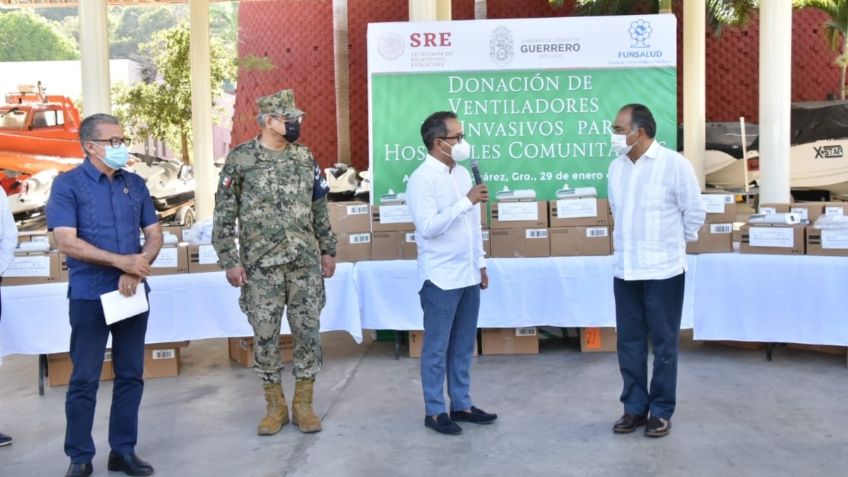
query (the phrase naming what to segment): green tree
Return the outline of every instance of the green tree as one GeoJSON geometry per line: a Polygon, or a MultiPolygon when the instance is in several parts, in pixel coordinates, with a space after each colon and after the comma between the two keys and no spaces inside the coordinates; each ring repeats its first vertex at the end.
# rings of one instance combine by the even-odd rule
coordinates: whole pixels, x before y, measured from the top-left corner
{"type": "Polygon", "coordinates": [[[845,99],[846,68],[848,70],[848,41],[845,40],[848,35],[848,0],[798,0],[794,3],[799,7],[808,7],[815,8],[825,13],[829,16],[828,20],[824,23],[824,35],[831,49],[840,54],[834,62],[840,69],[839,92],[841,101],[845,99]]]}
{"type": "Polygon", "coordinates": [[[70,60],[79,58],[79,52],[70,40],[64,36],[55,24],[29,11],[16,11],[5,13],[0,13],[0,61],[35,61],[70,60]]]}
{"type": "Polygon", "coordinates": [[[180,15],[173,7],[167,6],[163,7],[127,7],[116,9],[110,16],[110,22],[114,28],[110,42],[110,58],[117,59],[134,58],[140,54],[139,48],[142,43],[149,41],[156,32],[175,27],[183,19],[184,15],[180,15]]]}
{"type": "MultiPolygon", "coordinates": [[[[175,27],[155,34],[150,42],[140,45],[141,52],[150,55],[158,72],[159,81],[148,83],[138,83],[130,87],[122,85],[114,87],[113,94],[117,106],[115,112],[134,137],[155,137],[163,139],[175,150],[180,150],[183,162],[189,165],[192,133],[191,118],[191,83],[190,79],[189,26],[184,23],[175,27]]],[[[234,74],[233,62],[223,51],[223,46],[219,40],[210,38],[211,68],[211,84],[213,92],[220,92],[223,82],[232,78],[234,74]]]]}

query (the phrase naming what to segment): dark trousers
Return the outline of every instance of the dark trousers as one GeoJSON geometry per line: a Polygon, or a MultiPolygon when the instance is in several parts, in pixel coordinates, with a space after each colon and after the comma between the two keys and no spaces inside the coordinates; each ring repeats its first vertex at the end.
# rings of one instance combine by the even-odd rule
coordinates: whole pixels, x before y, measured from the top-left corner
{"type": "Polygon", "coordinates": [[[71,329],[70,353],[73,369],[66,397],[66,420],[65,452],[70,458],[72,463],[89,463],[95,454],[95,446],[91,435],[95,411],[96,399],[108,335],[112,334],[112,361],[115,374],[109,426],[109,442],[112,451],[118,454],[133,453],[137,440],[139,407],[143,390],[144,343],[148,318],[147,312],[107,327],[100,300],[70,300],[69,309],[71,329]]]}
{"type": "Polygon", "coordinates": [[[444,383],[447,375],[448,391],[451,401],[451,412],[469,409],[472,404],[470,393],[470,368],[476,335],[478,314],[480,303],[480,290],[479,285],[450,290],[442,290],[427,279],[419,293],[423,314],[424,334],[421,359],[421,374],[426,416],[433,416],[446,412],[444,396],[444,383]]]}
{"type": "Polygon", "coordinates": [[[676,398],[677,364],[680,327],[684,292],[685,274],[663,280],[626,281],[616,278],[614,282],[616,312],[618,359],[623,382],[623,389],[620,400],[624,405],[624,412],[635,415],[650,415],[670,420],[675,408],[676,398]],[[647,366],[649,336],[653,347],[654,356],[652,377],[649,392],[647,366]]]}

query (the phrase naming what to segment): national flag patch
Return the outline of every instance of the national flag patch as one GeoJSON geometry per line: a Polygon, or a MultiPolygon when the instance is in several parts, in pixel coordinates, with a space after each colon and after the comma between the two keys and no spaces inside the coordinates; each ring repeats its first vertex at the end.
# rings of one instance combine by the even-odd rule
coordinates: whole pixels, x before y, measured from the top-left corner
{"type": "Polygon", "coordinates": [[[228,189],[231,187],[232,183],[232,177],[228,175],[224,175],[222,178],[222,185],[223,187],[228,189]]]}

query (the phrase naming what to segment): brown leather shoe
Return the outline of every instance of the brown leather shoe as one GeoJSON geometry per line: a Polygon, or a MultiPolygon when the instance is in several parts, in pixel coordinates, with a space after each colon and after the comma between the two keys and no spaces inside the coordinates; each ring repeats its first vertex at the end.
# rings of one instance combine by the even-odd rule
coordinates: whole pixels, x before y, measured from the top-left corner
{"type": "Polygon", "coordinates": [[[647,420],[646,416],[642,416],[625,413],[623,416],[614,423],[613,430],[615,433],[624,434],[634,432],[637,428],[646,424],[647,420]]]}
{"type": "Polygon", "coordinates": [[[669,434],[671,427],[671,422],[667,419],[651,416],[648,420],[646,425],[645,434],[648,437],[652,437],[656,438],[663,437],[669,434]]]}

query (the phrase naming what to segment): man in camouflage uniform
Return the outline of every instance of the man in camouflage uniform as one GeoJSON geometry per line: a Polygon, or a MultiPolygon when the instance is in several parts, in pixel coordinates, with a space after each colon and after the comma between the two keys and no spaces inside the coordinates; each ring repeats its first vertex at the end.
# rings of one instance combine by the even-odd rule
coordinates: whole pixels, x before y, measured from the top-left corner
{"type": "Polygon", "coordinates": [[[263,379],[268,414],[259,423],[258,435],[276,434],[290,420],[281,384],[282,365],[279,348],[282,315],[286,310],[295,345],[293,373],[297,379],[292,405],[292,420],[304,433],[321,431],[321,422],[312,409],[313,383],[323,361],[319,333],[319,314],[325,303],[324,279],[334,274],[336,239],[330,227],[326,196],[329,190],[309,149],[296,142],[304,113],[295,106],[293,90],[288,89],[258,99],[261,135],[231,150],[221,174],[216,199],[212,242],[230,284],[241,289],[240,305],[254,330],[254,369],[263,379]]]}

